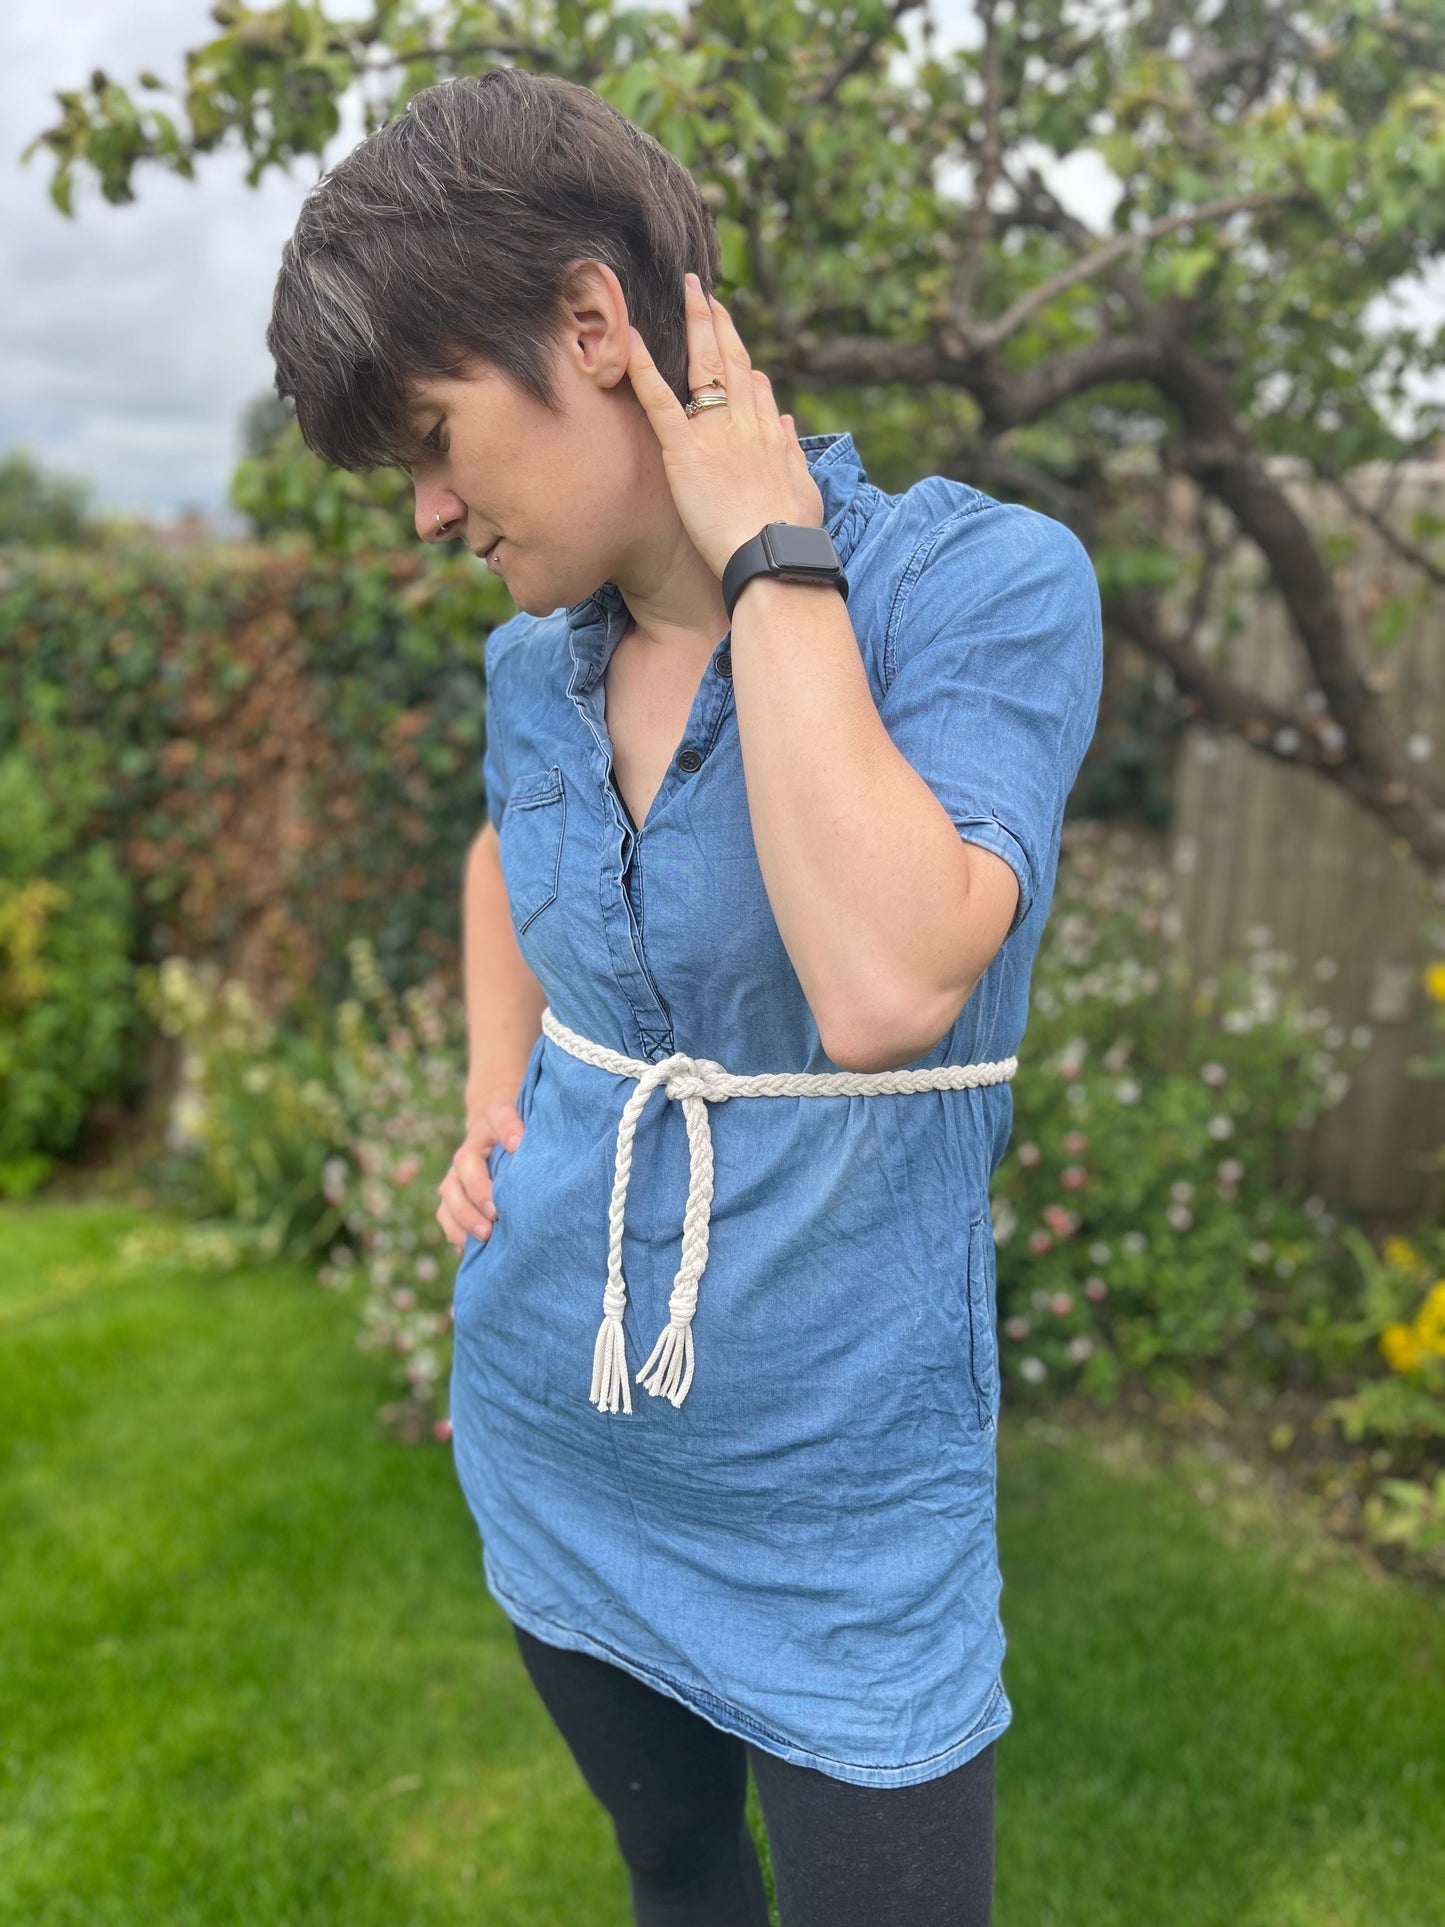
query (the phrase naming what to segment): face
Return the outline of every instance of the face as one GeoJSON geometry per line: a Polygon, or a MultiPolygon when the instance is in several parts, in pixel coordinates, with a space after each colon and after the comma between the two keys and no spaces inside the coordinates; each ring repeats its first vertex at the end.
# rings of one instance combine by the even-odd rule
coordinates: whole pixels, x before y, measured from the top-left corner
{"type": "Polygon", "coordinates": [[[646,567],[646,550],[668,543],[677,523],[654,432],[628,380],[628,313],[617,276],[603,264],[590,264],[588,279],[566,306],[566,323],[557,336],[555,378],[562,411],[554,416],[490,365],[474,360],[460,377],[430,377],[412,383],[409,426],[420,448],[412,465],[417,536],[439,540],[437,516],[479,556],[496,542],[486,566],[502,576],[518,608],[539,616],[584,599],[604,583],[646,567]]]}

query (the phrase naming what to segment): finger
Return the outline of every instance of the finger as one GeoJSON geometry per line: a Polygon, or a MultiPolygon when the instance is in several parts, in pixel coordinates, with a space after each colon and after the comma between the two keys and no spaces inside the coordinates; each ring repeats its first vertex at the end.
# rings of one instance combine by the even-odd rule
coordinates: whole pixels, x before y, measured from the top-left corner
{"type": "Polygon", "coordinates": [[[714,295],[711,299],[715,333],[723,358],[725,384],[728,388],[729,399],[735,411],[757,418],[756,384],[752,379],[752,366],[746,349],[724,305],[714,295]]]}
{"type": "Polygon", "coordinates": [[[442,1198],[443,1207],[461,1228],[481,1237],[498,1215],[492,1200],[489,1175],[484,1171],[466,1183],[455,1172],[443,1187],[442,1198]]]}
{"type": "Polygon", "coordinates": [[[637,329],[630,326],[631,348],[628,371],[633,388],[650,421],[662,447],[668,449],[683,445],[691,427],[690,421],[668,382],[662,377],[637,329]]]}
{"type": "Polygon", "coordinates": [[[778,427],[786,441],[787,436],[777,409],[776,400],[770,379],[764,371],[755,369],[751,372],[759,421],[778,427]]]}
{"type": "Polygon", "coordinates": [[[435,1215],[447,1243],[460,1254],[464,1251],[467,1235],[467,1231],[446,1208],[442,1206],[435,1215]]]}
{"type": "Polygon", "coordinates": [[[685,308],[688,346],[688,383],[691,390],[714,383],[725,383],[726,375],[722,352],[718,341],[709,300],[697,275],[689,273],[685,278],[685,308]]]}
{"type": "Polygon", "coordinates": [[[461,1148],[454,1159],[452,1169],[444,1184],[453,1183],[464,1208],[496,1211],[491,1206],[491,1177],[489,1158],[498,1141],[491,1137],[483,1148],[470,1142],[461,1148]]]}

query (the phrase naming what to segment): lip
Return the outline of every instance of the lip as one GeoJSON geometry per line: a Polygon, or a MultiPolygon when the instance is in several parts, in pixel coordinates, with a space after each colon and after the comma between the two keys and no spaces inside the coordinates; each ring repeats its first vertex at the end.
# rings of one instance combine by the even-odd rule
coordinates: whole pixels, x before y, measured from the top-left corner
{"type": "Polygon", "coordinates": [[[477,552],[478,558],[484,561],[488,560],[495,549],[503,538],[498,537],[486,548],[477,552]]]}

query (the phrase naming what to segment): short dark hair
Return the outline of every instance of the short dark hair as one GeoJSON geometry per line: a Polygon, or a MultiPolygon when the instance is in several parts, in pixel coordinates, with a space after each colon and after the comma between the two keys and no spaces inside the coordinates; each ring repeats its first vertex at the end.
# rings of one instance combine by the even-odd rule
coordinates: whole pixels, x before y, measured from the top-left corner
{"type": "Polygon", "coordinates": [[[722,267],[715,221],[691,173],[657,141],[587,87],[556,76],[502,67],[420,89],[401,114],[365,138],[309,191],[283,254],[265,340],[276,365],[276,393],[293,399],[300,432],[309,449],[343,469],[408,466],[417,452],[405,425],[409,381],[461,373],[469,357],[480,356],[554,414],[560,406],[553,379],[569,263],[589,257],[611,265],[655,363],[681,401],[689,394],[683,276],[693,270],[711,293],[722,267]]]}

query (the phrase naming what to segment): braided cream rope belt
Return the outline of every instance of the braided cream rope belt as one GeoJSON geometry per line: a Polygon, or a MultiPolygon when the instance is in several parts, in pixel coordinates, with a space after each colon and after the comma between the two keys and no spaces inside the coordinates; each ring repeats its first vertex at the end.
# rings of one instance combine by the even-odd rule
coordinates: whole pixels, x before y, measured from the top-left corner
{"type": "Polygon", "coordinates": [[[662,1395],[679,1408],[690,1386],[694,1368],[693,1318],[699,1281],[707,1259],[710,1204],[713,1194],[713,1160],[707,1103],[739,1096],[853,1096],[978,1087],[1012,1079],[1017,1068],[1017,1056],[990,1063],[873,1072],[732,1074],[714,1060],[675,1053],[655,1063],[634,1058],[598,1044],[560,1023],[547,1007],[542,1014],[542,1030],[551,1041],[585,1063],[638,1081],[619,1122],[610,1221],[608,1276],[603,1298],[604,1316],[595,1342],[590,1400],[601,1411],[632,1410],[622,1320],[627,1297],[621,1257],[625,1208],[636,1124],[653,1091],[659,1087],[682,1104],[689,1142],[689,1191],[683,1219],[682,1260],[669,1301],[670,1319],[637,1377],[653,1396],[662,1395]]]}

